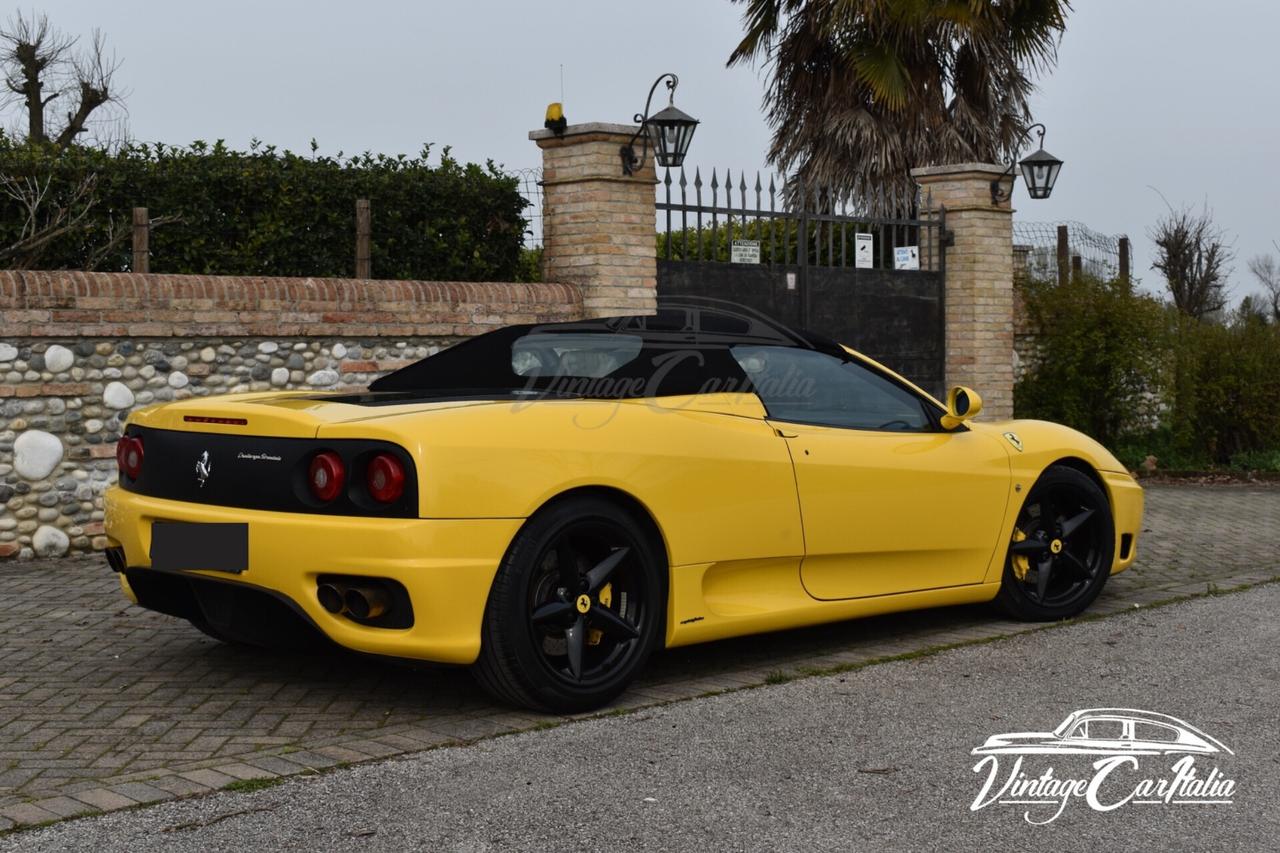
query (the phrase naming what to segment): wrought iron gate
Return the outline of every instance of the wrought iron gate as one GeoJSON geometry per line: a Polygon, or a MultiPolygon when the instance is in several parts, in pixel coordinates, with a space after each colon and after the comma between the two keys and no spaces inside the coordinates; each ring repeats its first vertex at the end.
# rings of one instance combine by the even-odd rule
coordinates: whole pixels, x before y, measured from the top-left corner
{"type": "MultiPolygon", "coordinates": [[[[750,187],[746,175],[714,172],[705,184],[698,169],[690,181],[684,171],[667,170],[658,188],[659,234],[657,287],[659,296],[703,296],[738,302],[788,324],[806,328],[849,345],[891,367],[937,395],[943,392],[945,355],[944,294],[946,231],[944,209],[929,218],[888,219],[861,215],[838,201],[829,189],[779,185],[771,175],[766,187],[758,173],[750,187]]],[[[919,209],[933,210],[929,199],[922,199],[919,209]]]]}

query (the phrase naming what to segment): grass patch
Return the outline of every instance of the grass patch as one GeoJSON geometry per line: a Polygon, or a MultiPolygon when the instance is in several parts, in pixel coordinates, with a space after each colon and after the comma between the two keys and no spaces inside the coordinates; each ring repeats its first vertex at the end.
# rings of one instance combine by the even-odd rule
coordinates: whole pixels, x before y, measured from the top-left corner
{"type": "Polygon", "coordinates": [[[764,684],[769,685],[773,685],[784,684],[794,680],[797,676],[793,674],[789,674],[781,671],[773,671],[765,675],[764,684]]]}
{"type": "Polygon", "coordinates": [[[283,777],[261,777],[234,781],[223,786],[222,790],[239,793],[252,793],[271,788],[284,783],[287,779],[283,777]]]}

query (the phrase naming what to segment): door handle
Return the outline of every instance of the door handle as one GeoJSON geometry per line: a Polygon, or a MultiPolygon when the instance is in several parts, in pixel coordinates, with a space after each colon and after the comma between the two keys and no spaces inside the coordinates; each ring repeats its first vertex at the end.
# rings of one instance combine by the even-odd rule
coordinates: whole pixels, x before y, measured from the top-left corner
{"type": "Polygon", "coordinates": [[[785,431],[783,429],[775,427],[775,431],[778,436],[784,438],[794,438],[798,437],[798,433],[791,432],[785,431]]]}

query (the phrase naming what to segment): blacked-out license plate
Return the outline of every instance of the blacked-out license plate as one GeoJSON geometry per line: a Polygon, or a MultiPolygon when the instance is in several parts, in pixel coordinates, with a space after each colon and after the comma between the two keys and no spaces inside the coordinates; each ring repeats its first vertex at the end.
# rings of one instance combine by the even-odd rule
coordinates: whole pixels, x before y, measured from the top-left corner
{"type": "Polygon", "coordinates": [[[248,566],[248,525],[244,523],[200,523],[157,521],[152,524],[152,539],[150,553],[152,567],[159,570],[210,570],[234,573],[244,572],[248,566]]]}

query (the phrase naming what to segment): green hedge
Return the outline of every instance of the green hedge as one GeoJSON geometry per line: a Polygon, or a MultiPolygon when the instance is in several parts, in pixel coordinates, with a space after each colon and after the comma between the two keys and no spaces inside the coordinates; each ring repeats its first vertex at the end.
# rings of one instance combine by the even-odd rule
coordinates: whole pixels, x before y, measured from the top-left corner
{"type": "Polygon", "coordinates": [[[1135,469],[1149,456],[1156,456],[1159,469],[1197,470],[1218,467],[1280,471],[1280,326],[1250,314],[1232,316],[1221,322],[1203,322],[1180,316],[1172,307],[1137,292],[1127,283],[1082,277],[1064,285],[1037,281],[1019,283],[1033,328],[1037,328],[1037,355],[1015,388],[1015,415],[1063,422],[1084,431],[1114,450],[1124,463],[1135,469]]]}
{"type": "Polygon", "coordinates": [[[1139,294],[1122,282],[1081,278],[1062,286],[1046,282],[1025,282],[1021,289],[1031,326],[1040,331],[1036,338],[1038,353],[1014,390],[1015,415],[1068,423],[1111,447],[1123,436],[1149,429],[1158,422],[1160,402],[1166,397],[1172,373],[1169,355],[1172,338],[1166,309],[1157,301],[1139,294]]]}
{"type": "MultiPolygon", "coordinates": [[[[13,178],[48,181],[47,203],[66,205],[86,176],[94,176],[96,202],[81,225],[52,241],[28,267],[127,270],[132,259],[127,234],[133,206],[146,206],[153,220],[165,219],[151,233],[152,272],[288,276],[349,276],[354,273],[355,199],[370,198],[372,213],[372,264],[374,277],[407,279],[512,280],[519,271],[526,223],[517,179],[500,173],[493,165],[461,164],[445,149],[438,165],[428,164],[429,146],[417,157],[364,154],[353,157],[304,156],[255,143],[247,152],[197,141],[189,146],[135,145],[114,153],[75,148],[61,154],[0,140],[0,171],[13,178]]],[[[19,239],[26,215],[16,200],[0,197],[0,248],[19,239]]]]}

